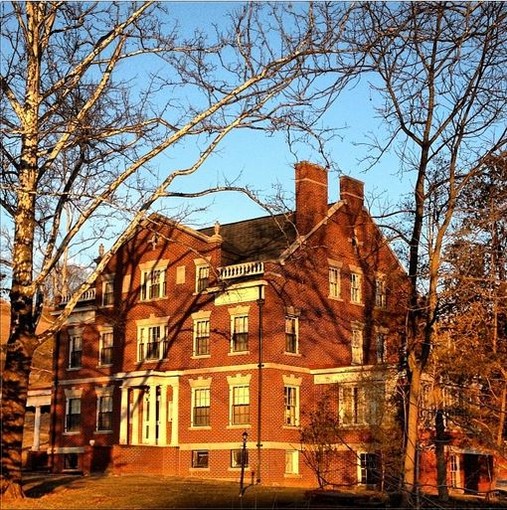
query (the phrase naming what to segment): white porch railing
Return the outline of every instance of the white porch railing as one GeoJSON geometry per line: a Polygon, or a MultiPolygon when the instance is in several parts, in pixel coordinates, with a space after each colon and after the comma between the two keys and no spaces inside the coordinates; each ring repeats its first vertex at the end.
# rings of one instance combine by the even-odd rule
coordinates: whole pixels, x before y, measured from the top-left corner
{"type": "Polygon", "coordinates": [[[264,272],[264,263],[259,261],[249,262],[226,266],[219,268],[219,275],[220,279],[224,280],[245,277],[249,276],[262,275],[264,272]]]}
{"type": "MultiPolygon", "coordinates": [[[[96,289],[94,288],[90,288],[82,294],[78,300],[78,302],[89,301],[95,300],[96,296],[96,289]]],[[[73,295],[65,295],[67,296],[62,296],[60,303],[60,305],[65,304],[69,301],[72,296],[73,295]]]]}

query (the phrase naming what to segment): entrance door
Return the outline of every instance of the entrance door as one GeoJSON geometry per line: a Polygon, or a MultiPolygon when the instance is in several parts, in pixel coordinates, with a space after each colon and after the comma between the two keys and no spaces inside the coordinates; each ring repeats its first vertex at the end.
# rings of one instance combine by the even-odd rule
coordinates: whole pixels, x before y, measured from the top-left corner
{"type": "Polygon", "coordinates": [[[473,454],[464,454],[463,459],[463,465],[465,481],[465,493],[475,493],[478,491],[479,485],[480,470],[479,455],[473,454]]]}

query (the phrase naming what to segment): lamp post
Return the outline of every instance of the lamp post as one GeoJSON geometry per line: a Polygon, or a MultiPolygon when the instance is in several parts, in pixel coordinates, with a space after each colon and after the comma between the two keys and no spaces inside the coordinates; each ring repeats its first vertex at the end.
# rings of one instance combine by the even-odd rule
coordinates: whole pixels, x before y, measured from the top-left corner
{"type": "Polygon", "coordinates": [[[242,440],[241,461],[241,465],[240,486],[240,490],[239,497],[242,497],[245,491],[244,482],[244,478],[246,459],[246,446],[248,435],[248,434],[245,430],[242,434],[242,440]]]}

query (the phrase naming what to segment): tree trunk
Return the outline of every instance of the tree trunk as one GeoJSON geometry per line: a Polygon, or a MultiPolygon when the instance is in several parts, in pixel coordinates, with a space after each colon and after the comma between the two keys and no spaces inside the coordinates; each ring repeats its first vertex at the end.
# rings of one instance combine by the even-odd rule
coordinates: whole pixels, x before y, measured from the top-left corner
{"type": "Polygon", "coordinates": [[[35,336],[26,336],[18,338],[12,334],[8,342],[4,370],[2,376],[2,400],[1,404],[2,426],[1,453],[2,459],[2,468],[0,490],[3,500],[23,498],[21,469],[22,465],[22,447],[24,422],[31,362],[36,343],[35,336]]]}
{"type": "Polygon", "coordinates": [[[444,448],[446,440],[445,433],[445,427],[443,413],[442,409],[439,408],[436,413],[435,418],[435,430],[436,434],[435,443],[436,467],[437,471],[437,480],[438,496],[441,501],[448,501],[449,497],[449,493],[447,483],[447,466],[444,448]]]}

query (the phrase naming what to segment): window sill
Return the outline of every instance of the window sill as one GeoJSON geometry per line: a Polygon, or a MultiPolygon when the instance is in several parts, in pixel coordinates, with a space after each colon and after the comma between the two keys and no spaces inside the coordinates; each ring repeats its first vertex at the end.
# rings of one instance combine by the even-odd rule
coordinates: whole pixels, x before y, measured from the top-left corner
{"type": "Polygon", "coordinates": [[[250,354],[250,351],[248,350],[244,351],[238,351],[228,352],[227,355],[230,356],[246,355],[250,354]]]}
{"type": "Polygon", "coordinates": [[[287,430],[300,430],[300,425],[287,425],[287,424],[282,426],[282,429],[287,430]]]}
{"type": "Polygon", "coordinates": [[[193,430],[195,431],[198,430],[211,430],[211,426],[207,425],[209,426],[191,426],[187,429],[189,430],[193,430]]]}
{"type": "Polygon", "coordinates": [[[366,305],[362,302],[360,302],[350,301],[350,304],[363,307],[366,305]]]}
{"type": "Polygon", "coordinates": [[[77,371],[81,369],[83,367],[81,366],[77,367],[67,367],[66,371],[77,371]]]}
{"type": "Polygon", "coordinates": [[[205,354],[207,355],[193,355],[192,354],[191,359],[206,359],[211,358],[211,355],[209,354],[205,354]]]}
{"type": "Polygon", "coordinates": [[[65,431],[63,434],[63,435],[68,436],[72,436],[81,434],[81,431],[65,431]]]}
{"type": "Polygon", "coordinates": [[[332,301],[337,301],[342,302],[345,300],[342,298],[337,296],[333,296],[329,295],[328,298],[329,299],[334,300],[332,301]]]}
{"type": "Polygon", "coordinates": [[[111,364],[99,364],[98,363],[97,368],[111,368],[113,365],[113,363],[109,363],[111,364]]]}
{"type": "Polygon", "coordinates": [[[288,351],[284,351],[283,355],[284,354],[288,356],[296,357],[300,357],[302,356],[301,353],[297,352],[295,353],[288,351]]]}
{"type": "Polygon", "coordinates": [[[249,429],[251,428],[251,424],[230,424],[226,426],[226,429],[236,429],[234,430],[241,429],[249,429]]]}
{"type": "Polygon", "coordinates": [[[107,434],[105,435],[113,434],[113,430],[109,430],[109,429],[107,430],[98,430],[94,431],[94,434],[107,434]]]}
{"type": "Polygon", "coordinates": [[[302,477],[302,475],[301,474],[293,473],[284,473],[284,478],[293,479],[301,479],[302,477]]]}
{"type": "Polygon", "coordinates": [[[191,467],[189,468],[189,472],[210,472],[210,468],[209,467],[205,468],[191,467]]]}
{"type": "MultiPolygon", "coordinates": [[[[236,466],[238,467],[230,467],[226,470],[229,472],[232,472],[237,473],[241,471],[241,466],[236,466]]],[[[246,476],[247,472],[250,473],[249,466],[247,465],[244,466],[246,476]]]]}

